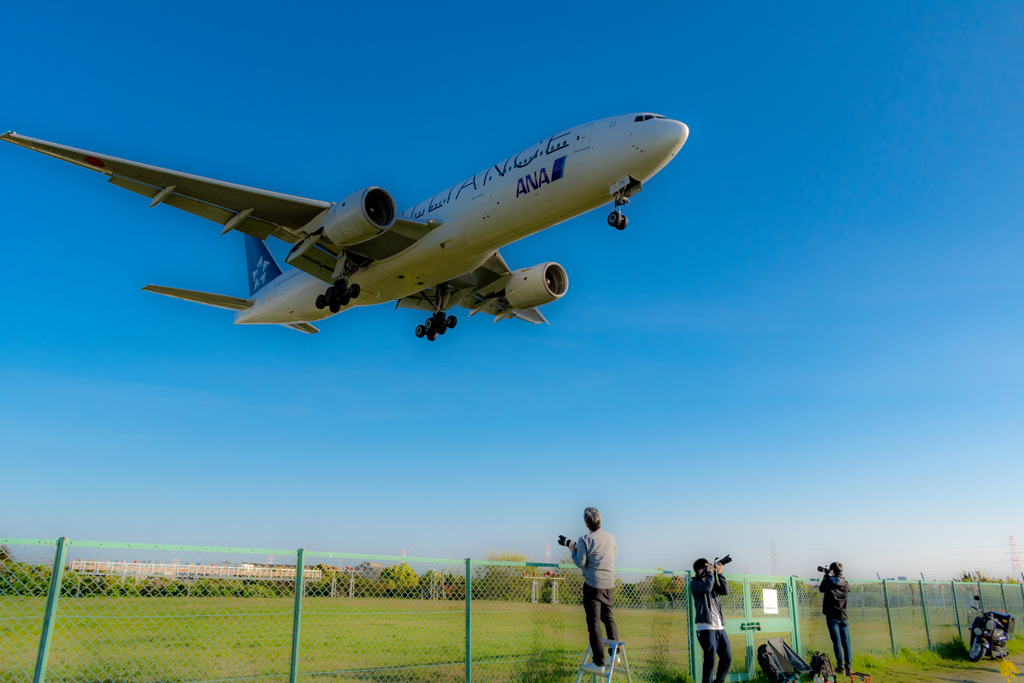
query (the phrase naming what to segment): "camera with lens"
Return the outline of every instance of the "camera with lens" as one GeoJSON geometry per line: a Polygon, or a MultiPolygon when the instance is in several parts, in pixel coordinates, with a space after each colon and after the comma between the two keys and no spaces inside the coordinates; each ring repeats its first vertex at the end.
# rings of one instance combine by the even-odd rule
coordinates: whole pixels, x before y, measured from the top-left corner
{"type": "Polygon", "coordinates": [[[716,557],[714,564],[721,564],[723,566],[733,561],[732,560],[731,556],[728,554],[720,559],[716,557]]]}
{"type": "Polygon", "coordinates": [[[831,570],[826,566],[818,566],[817,569],[818,572],[823,572],[821,573],[829,574],[831,570]]]}
{"type": "Polygon", "coordinates": [[[565,547],[570,548],[574,545],[574,541],[564,535],[559,535],[558,540],[558,544],[565,547]]]}

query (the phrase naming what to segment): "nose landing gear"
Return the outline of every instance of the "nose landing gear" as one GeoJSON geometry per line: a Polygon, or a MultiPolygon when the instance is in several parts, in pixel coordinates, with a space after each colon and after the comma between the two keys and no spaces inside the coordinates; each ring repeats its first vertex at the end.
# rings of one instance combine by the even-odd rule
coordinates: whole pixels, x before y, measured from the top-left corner
{"type": "Polygon", "coordinates": [[[615,201],[614,210],[608,215],[607,220],[608,224],[620,231],[625,229],[628,224],[628,219],[621,211],[621,207],[625,204],[629,203],[629,199],[625,197],[616,197],[615,201]]]}
{"type": "Polygon", "coordinates": [[[360,286],[357,284],[350,285],[346,278],[340,278],[333,285],[328,287],[324,295],[318,295],[315,304],[318,309],[323,309],[329,307],[332,313],[338,313],[341,307],[346,306],[350,303],[351,299],[358,298],[360,291],[360,286]]]}
{"type": "Polygon", "coordinates": [[[447,317],[443,311],[436,311],[426,320],[424,324],[418,325],[415,330],[415,334],[417,338],[422,338],[425,336],[430,341],[436,340],[437,336],[445,334],[448,329],[455,328],[457,324],[457,318],[453,315],[447,317]]]}

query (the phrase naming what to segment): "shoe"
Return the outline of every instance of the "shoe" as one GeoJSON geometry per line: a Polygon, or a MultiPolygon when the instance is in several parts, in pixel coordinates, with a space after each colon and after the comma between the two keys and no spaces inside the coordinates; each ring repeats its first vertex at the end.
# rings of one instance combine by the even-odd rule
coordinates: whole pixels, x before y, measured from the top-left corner
{"type": "Polygon", "coordinates": [[[846,676],[850,677],[852,676],[851,667],[847,666],[846,666],[844,670],[845,677],[846,676]]]}
{"type": "Polygon", "coordinates": [[[592,674],[597,674],[602,675],[606,673],[604,665],[599,665],[592,662],[588,662],[581,667],[582,671],[592,674]]]}

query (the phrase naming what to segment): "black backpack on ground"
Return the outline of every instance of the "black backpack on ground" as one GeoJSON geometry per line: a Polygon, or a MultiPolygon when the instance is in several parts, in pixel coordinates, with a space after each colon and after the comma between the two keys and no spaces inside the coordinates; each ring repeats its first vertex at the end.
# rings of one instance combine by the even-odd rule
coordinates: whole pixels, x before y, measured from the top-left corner
{"type": "Polygon", "coordinates": [[[757,660],[761,669],[771,683],[786,683],[799,680],[801,674],[809,673],[811,669],[787,643],[781,638],[771,638],[757,649],[757,660]]]}
{"type": "Polygon", "coordinates": [[[835,676],[835,671],[829,655],[826,653],[813,652],[811,660],[811,669],[812,675],[816,676],[820,675],[826,680],[835,676]]]}
{"type": "Polygon", "coordinates": [[[787,683],[790,677],[784,673],[777,660],[774,650],[765,643],[759,646],[757,652],[757,661],[759,666],[770,683],[787,683]]]}

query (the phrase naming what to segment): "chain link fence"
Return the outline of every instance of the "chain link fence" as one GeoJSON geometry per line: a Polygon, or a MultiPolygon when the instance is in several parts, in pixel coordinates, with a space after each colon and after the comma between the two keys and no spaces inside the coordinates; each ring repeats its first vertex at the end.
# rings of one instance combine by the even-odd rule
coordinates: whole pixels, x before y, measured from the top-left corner
{"type": "Polygon", "coordinates": [[[56,545],[55,541],[27,541],[13,542],[0,546],[0,681],[12,680],[27,681],[32,680],[37,659],[47,600],[56,545]]]}
{"type": "MultiPolygon", "coordinates": [[[[390,557],[302,551],[0,539],[0,683],[115,681],[205,683],[247,680],[286,683],[311,683],[318,678],[366,681],[541,683],[574,679],[588,644],[582,605],[583,575],[572,565],[519,562],[390,557]]],[[[848,607],[854,652],[885,655],[901,648],[923,650],[966,634],[977,594],[982,609],[1024,614],[1024,585],[917,581],[852,581],[848,607]]],[[[619,568],[616,573],[615,617],[634,678],[640,682],[681,682],[699,672],[700,654],[692,628],[693,610],[687,573],[619,568]]],[[[832,651],[815,579],[730,575],[722,604],[733,655],[732,672],[742,680],[755,673],[756,648],[770,637],[783,637],[801,652],[832,651]]]]}

